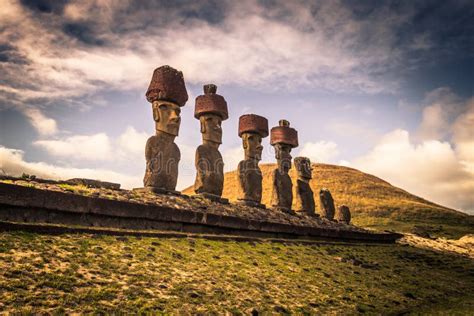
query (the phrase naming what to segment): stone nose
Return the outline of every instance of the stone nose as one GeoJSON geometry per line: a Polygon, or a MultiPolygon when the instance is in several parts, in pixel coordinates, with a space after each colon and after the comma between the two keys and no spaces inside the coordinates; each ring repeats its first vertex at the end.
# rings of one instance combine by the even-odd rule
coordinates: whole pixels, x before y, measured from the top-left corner
{"type": "Polygon", "coordinates": [[[180,119],[180,115],[174,111],[172,111],[170,115],[170,120],[176,121],[180,119]]]}

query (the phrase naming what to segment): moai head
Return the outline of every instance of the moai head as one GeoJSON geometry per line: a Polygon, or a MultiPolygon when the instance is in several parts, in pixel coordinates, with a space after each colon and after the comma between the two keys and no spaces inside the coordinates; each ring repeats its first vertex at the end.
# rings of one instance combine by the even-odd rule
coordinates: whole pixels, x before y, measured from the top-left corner
{"type": "Polygon", "coordinates": [[[239,118],[239,130],[238,135],[242,138],[243,146],[245,153],[245,160],[253,160],[260,161],[262,156],[263,146],[261,145],[262,139],[268,136],[268,120],[264,117],[253,114],[249,114],[243,115],[239,118]]]}
{"type": "Polygon", "coordinates": [[[297,157],[294,159],[294,163],[297,170],[298,176],[299,179],[308,182],[312,177],[312,168],[311,163],[309,158],[303,157],[297,157]]]}
{"type": "Polygon", "coordinates": [[[345,205],[341,205],[336,211],[336,213],[335,217],[338,222],[342,222],[348,224],[350,223],[351,219],[351,215],[349,207],[345,205]]]}
{"type": "Polygon", "coordinates": [[[155,69],[148,89],[146,93],[146,97],[149,102],[152,103],[153,115],[155,122],[156,134],[165,133],[173,136],[177,136],[179,132],[180,122],[180,114],[181,110],[180,107],[184,106],[188,98],[183,76],[182,72],[166,65],[155,69]]]}
{"type": "Polygon", "coordinates": [[[195,112],[194,117],[200,120],[201,128],[200,130],[203,138],[203,143],[207,143],[209,142],[218,145],[222,143],[222,130],[221,123],[228,118],[227,104],[224,98],[216,93],[217,87],[213,84],[204,85],[204,95],[198,96],[196,99],[195,112]]]}
{"type": "Polygon", "coordinates": [[[298,147],[298,138],[297,131],[290,127],[290,123],[286,120],[279,120],[279,126],[271,128],[271,138],[270,142],[273,147],[274,145],[275,153],[275,157],[277,161],[279,171],[282,173],[287,173],[291,168],[291,161],[292,157],[290,153],[292,148],[298,147]]]}

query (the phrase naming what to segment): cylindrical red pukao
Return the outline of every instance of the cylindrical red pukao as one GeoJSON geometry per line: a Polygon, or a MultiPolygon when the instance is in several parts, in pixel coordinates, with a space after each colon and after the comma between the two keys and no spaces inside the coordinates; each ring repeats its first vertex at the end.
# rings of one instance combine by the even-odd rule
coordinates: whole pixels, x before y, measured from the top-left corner
{"type": "Polygon", "coordinates": [[[188,96],[184,80],[183,73],[167,65],[164,65],[154,70],[151,82],[146,93],[147,100],[151,103],[155,101],[160,100],[176,103],[180,107],[184,106],[188,99],[188,96]]]}
{"type": "Polygon", "coordinates": [[[268,120],[264,117],[254,114],[246,114],[239,117],[239,125],[238,134],[240,138],[243,133],[255,133],[259,134],[262,138],[267,137],[269,134],[268,124],[268,120]]]}
{"type": "Polygon", "coordinates": [[[278,144],[285,144],[290,146],[293,148],[298,147],[298,136],[297,131],[289,126],[291,124],[286,120],[279,120],[279,126],[273,127],[271,130],[271,134],[270,143],[272,146],[278,144]]]}
{"type": "Polygon", "coordinates": [[[196,98],[195,107],[195,111],[194,115],[198,120],[200,116],[204,114],[214,114],[220,116],[224,120],[228,119],[228,114],[227,103],[223,96],[216,94],[217,86],[213,84],[208,84],[203,86],[205,95],[201,95],[196,98]]]}

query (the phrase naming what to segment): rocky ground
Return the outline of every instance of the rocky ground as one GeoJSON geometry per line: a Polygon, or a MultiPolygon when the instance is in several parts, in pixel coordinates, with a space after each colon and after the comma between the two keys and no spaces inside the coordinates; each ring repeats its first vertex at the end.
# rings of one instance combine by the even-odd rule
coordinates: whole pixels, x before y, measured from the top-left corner
{"type": "Polygon", "coordinates": [[[457,240],[442,238],[426,238],[422,237],[412,234],[405,234],[403,238],[399,240],[399,243],[404,244],[410,245],[415,247],[433,250],[441,252],[446,252],[450,253],[457,254],[468,257],[474,260],[474,235],[467,235],[457,240]]]}
{"type": "Polygon", "coordinates": [[[180,209],[191,210],[222,215],[230,215],[248,219],[261,220],[278,223],[340,229],[355,231],[365,231],[361,228],[353,225],[348,225],[327,220],[323,218],[318,218],[307,216],[302,214],[292,215],[267,209],[263,209],[245,206],[234,203],[230,204],[223,204],[211,201],[198,196],[191,196],[183,194],[179,196],[157,194],[131,190],[100,188],[92,187],[82,184],[73,184],[65,182],[48,181],[43,181],[38,179],[0,178],[0,182],[36,188],[46,190],[62,192],[72,194],[78,194],[93,197],[97,197],[142,204],[159,205],[180,209]]]}

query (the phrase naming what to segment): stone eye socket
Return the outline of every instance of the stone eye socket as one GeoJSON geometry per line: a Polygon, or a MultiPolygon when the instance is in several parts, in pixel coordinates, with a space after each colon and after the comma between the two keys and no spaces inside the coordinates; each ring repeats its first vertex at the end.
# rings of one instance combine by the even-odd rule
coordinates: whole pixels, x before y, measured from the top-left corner
{"type": "Polygon", "coordinates": [[[160,110],[165,110],[169,107],[165,104],[161,104],[159,107],[160,110]]]}

